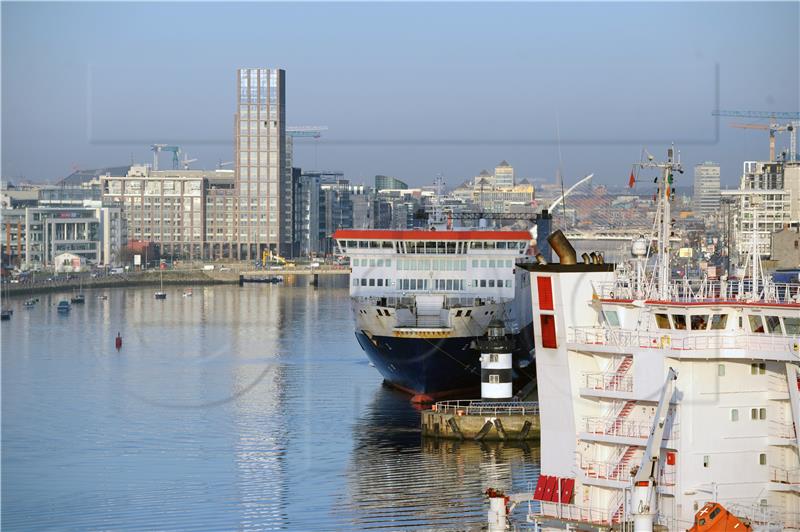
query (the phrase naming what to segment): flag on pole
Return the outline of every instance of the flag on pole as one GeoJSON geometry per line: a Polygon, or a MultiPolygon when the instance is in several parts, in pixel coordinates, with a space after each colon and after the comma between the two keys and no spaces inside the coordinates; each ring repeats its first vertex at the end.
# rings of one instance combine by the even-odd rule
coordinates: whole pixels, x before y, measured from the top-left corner
{"type": "Polygon", "coordinates": [[[635,177],[633,169],[630,174],[629,180],[628,184],[629,188],[633,188],[635,184],[635,177]]]}

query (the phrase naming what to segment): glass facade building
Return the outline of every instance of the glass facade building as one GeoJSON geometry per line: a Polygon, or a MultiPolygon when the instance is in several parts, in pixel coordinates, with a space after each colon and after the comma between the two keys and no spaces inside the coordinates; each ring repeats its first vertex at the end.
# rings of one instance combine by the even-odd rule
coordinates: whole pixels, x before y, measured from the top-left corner
{"type": "Polygon", "coordinates": [[[281,69],[253,68],[242,68],[237,71],[238,98],[235,125],[235,141],[236,189],[239,195],[235,241],[237,245],[237,258],[245,260],[259,260],[267,248],[282,254],[292,241],[292,212],[285,207],[292,204],[291,174],[287,170],[284,82],[286,73],[281,69]]]}

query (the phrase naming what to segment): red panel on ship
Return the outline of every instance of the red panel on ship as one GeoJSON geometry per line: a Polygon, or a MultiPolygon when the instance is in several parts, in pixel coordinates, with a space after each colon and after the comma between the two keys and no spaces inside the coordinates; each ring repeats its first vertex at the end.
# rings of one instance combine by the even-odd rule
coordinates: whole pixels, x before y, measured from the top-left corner
{"type": "Polygon", "coordinates": [[[550,277],[542,276],[537,276],[536,280],[537,282],[539,306],[539,310],[554,310],[553,301],[551,279],[550,277]]]}
{"type": "Polygon", "coordinates": [[[555,501],[554,497],[557,496],[557,477],[549,476],[547,478],[547,482],[542,499],[542,500],[547,501],[555,501]]]}
{"type": "Polygon", "coordinates": [[[575,479],[570,478],[566,478],[561,480],[561,498],[560,502],[564,504],[569,504],[572,499],[573,492],[575,483],[575,479]]]}
{"type": "Polygon", "coordinates": [[[543,500],[545,488],[549,477],[546,475],[540,475],[537,481],[537,484],[534,493],[534,500],[543,500]]]}
{"type": "Polygon", "coordinates": [[[546,348],[557,348],[556,332],[555,327],[555,320],[553,315],[540,315],[541,330],[542,346],[546,348]]]}

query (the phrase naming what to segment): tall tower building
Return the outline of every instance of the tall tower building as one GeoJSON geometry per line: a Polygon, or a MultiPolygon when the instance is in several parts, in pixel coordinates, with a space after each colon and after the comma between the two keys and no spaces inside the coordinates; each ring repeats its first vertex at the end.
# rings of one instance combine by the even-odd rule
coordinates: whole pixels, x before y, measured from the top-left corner
{"type": "Polygon", "coordinates": [[[703,217],[709,216],[720,211],[721,194],[720,189],[720,166],[712,162],[704,162],[703,164],[699,164],[694,167],[694,188],[693,193],[694,209],[697,214],[703,217]]]}
{"type": "Polygon", "coordinates": [[[236,233],[237,257],[246,260],[259,260],[266,249],[283,254],[292,241],[292,217],[291,208],[287,209],[285,204],[291,205],[291,173],[287,166],[285,112],[285,72],[281,69],[255,68],[240,68],[237,73],[238,98],[235,119],[235,143],[236,189],[239,196],[236,233]]]}

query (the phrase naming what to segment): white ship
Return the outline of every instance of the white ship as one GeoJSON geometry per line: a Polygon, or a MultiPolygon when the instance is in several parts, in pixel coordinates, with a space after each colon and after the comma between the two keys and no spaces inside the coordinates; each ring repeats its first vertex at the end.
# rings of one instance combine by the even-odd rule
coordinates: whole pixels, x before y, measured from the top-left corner
{"type": "Polygon", "coordinates": [[[668,243],[670,234],[670,199],[672,172],[681,168],[670,152],[667,163],[644,162],[641,166],[661,169],[655,261],[648,260],[649,241],[635,243],[633,266],[622,268],[604,264],[582,264],[562,234],[550,236],[561,263],[525,265],[530,272],[541,429],[541,475],[535,493],[511,497],[514,502],[533,499],[529,519],[544,526],[629,527],[636,531],[706,529],[727,514],[706,503],[714,500],[753,529],[800,529],[800,391],[800,284],[776,284],[761,273],[756,252],[746,280],[712,281],[671,280],[668,243]]]}
{"type": "MultiPolygon", "coordinates": [[[[490,321],[500,319],[516,343],[515,370],[509,378],[525,378],[523,367],[532,361],[533,336],[528,272],[516,264],[534,259],[527,254],[531,238],[529,231],[474,230],[358,230],[337,230],[334,237],[341,252],[349,257],[351,263],[350,290],[357,339],[371,361],[389,384],[415,395],[421,401],[477,389],[481,381],[480,355],[474,341],[484,336],[490,321]]],[[[532,378],[532,363],[527,378],[532,378]]]]}

